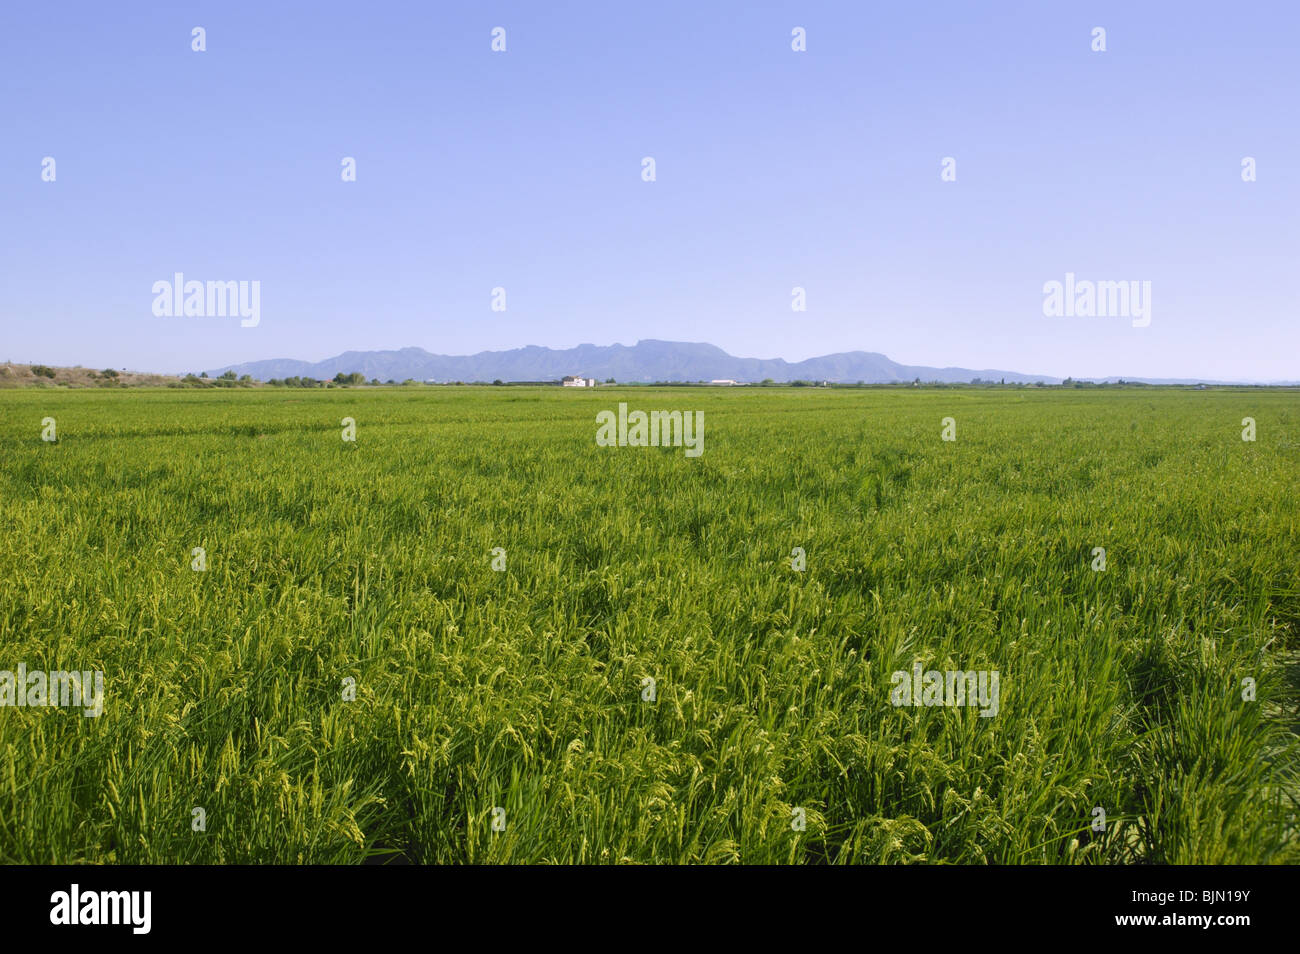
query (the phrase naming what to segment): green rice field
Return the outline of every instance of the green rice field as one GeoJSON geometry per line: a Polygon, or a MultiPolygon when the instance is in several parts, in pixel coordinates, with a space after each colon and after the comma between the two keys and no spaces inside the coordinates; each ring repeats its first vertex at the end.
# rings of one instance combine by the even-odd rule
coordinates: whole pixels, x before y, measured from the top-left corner
{"type": "Polygon", "coordinates": [[[0,860],[11,863],[962,863],[966,864],[1297,863],[1300,754],[1300,393],[1268,390],[401,387],[397,388],[0,391],[0,670],[103,672],[100,715],[69,705],[18,705],[16,675],[0,708],[0,860]],[[691,458],[679,447],[597,446],[597,413],[630,408],[703,413],[703,454],[691,458]],[[896,672],[998,673],[997,705],[895,705],[896,672]]]}

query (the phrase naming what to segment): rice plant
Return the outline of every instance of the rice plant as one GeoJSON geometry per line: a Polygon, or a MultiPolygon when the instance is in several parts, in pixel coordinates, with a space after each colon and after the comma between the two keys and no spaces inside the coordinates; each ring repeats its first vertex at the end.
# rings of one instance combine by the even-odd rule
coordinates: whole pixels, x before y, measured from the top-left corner
{"type": "Polygon", "coordinates": [[[1300,397],[1281,391],[712,389],[456,388],[295,390],[0,392],[0,670],[102,672],[102,713],[57,705],[0,705],[0,860],[21,863],[1281,863],[1297,861],[1297,690],[1300,685],[1300,397]],[[707,440],[696,458],[678,448],[597,444],[597,416],[618,406],[701,412],[707,440]],[[973,705],[895,704],[895,673],[997,673],[996,714],[973,705]],[[56,439],[42,440],[43,419],[57,421],[56,439]]]}

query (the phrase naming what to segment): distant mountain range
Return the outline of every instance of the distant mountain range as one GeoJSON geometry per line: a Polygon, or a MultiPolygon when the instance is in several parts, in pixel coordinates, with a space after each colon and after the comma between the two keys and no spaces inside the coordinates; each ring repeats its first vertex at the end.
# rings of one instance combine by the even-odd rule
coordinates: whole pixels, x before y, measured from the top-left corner
{"type": "Polygon", "coordinates": [[[1058,383],[1060,378],[1003,371],[902,366],[882,354],[859,351],[829,355],[791,363],[783,359],[738,358],[711,344],[651,340],[638,341],[634,346],[585,344],[562,350],[534,346],[462,356],[434,354],[415,346],[393,351],[348,352],[317,362],[287,359],[257,361],[208,371],[212,377],[229,370],[263,380],[291,377],[333,378],[337,373],[361,372],[367,379],[437,381],[554,381],[571,374],[627,382],[735,380],[745,382],[806,380],[881,383],[912,380],[956,382],[978,378],[1026,382],[1058,383]]]}
{"type": "MultiPolygon", "coordinates": [[[[230,370],[264,381],[291,377],[332,378],[337,374],[359,372],[369,379],[402,381],[408,379],[439,382],[552,381],[571,375],[623,382],[689,382],[727,379],[743,383],[804,380],[841,383],[939,382],[968,382],[975,378],[1021,383],[1059,384],[1062,379],[1053,376],[992,369],[940,368],[899,364],[880,353],[857,351],[832,354],[796,362],[736,357],[711,344],[646,339],[631,346],[586,344],[559,350],[536,346],[462,356],[434,354],[416,346],[386,351],[351,351],[317,362],[287,359],[264,360],[208,370],[213,377],[230,370]]],[[[1196,379],[1135,379],[1151,383],[1186,384],[1201,383],[1196,379]]]]}

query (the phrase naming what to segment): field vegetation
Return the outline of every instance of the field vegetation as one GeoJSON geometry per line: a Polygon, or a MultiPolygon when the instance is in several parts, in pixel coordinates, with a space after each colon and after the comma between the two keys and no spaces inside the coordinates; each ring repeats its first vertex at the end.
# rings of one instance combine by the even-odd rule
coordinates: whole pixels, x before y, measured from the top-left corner
{"type": "Polygon", "coordinates": [[[102,670],[106,697],[98,719],[72,709],[0,707],[0,861],[29,863],[405,862],[1000,863],[1276,863],[1297,862],[1297,656],[1300,627],[1300,394],[1277,391],[1101,390],[490,388],[11,390],[0,396],[0,670],[102,670]],[[704,411],[706,452],[692,460],[678,448],[595,446],[596,414],[622,401],[635,408],[704,411]],[[1000,710],[891,705],[891,675],[919,663],[927,670],[997,670],[1000,710]],[[41,440],[44,418],[57,421],[57,441],[41,440]],[[956,441],[941,441],[943,417],[954,418],[956,441]],[[1256,421],[1256,440],[1242,440],[1244,417],[1256,421]]]}

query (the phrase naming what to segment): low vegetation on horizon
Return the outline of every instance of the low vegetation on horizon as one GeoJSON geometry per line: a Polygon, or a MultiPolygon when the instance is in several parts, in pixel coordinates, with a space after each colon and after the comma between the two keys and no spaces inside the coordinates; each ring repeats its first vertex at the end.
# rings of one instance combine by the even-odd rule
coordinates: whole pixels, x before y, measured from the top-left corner
{"type": "MultiPolygon", "coordinates": [[[[181,376],[106,369],[99,371],[81,367],[54,367],[41,364],[18,364],[7,362],[0,365],[0,389],[25,387],[64,388],[166,387],[173,388],[318,388],[464,386],[484,386],[535,387],[561,383],[540,381],[452,381],[436,383],[431,381],[367,379],[361,372],[337,373],[330,379],[294,376],[263,381],[230,370],[211,378],[206,372],[181,376]]],[[[937,381],[843,382],[816,381],[799,379],[779,382],[769,378],[756,382],[678,381],[617,382],[611,377],[599,386],[688,388],[738,386],[752,388],[902,389],[906,388],[947,389],[1097,389],[1101,390],[1161,388],[1188,389],[1186,384],[1150,384],[1138,381],[1098,382],[1068,377],[1059,383],[1031,382],[1012,382],[975,378],[968,382],[937,381]]],[[[1220,385],[1215,388],[1294,389],[1284,385],[1220,385]]],[[[1197,390],[1211,389],[1205,385],[1196,385],[1197,390]]]]}
{"type": "Polygon", "coordinates": [[[124,369],[108,369],[98,370],[81,367],[54,367],[41,364],[21,364],[6,362],[0,364],[0,388],[43,387],[47,388],[62,387],[70,388],[156,386],[166,386],[181,379],[171,375],[131,372],[124,369]]]}
{"type": "Polygon", "coordinates": [[[0,365],[0,388],[40,387],[89,388],[152,387],[187,388],[274,387],[311,387],[356,386],[366,384],[364,376],[358,373],[339,374],[329,381],[319,381],[309,378],[297,378],[269,381],[264,384],[247,374],[237,376],[233,370],[211,378],[206,372],[181,376],[136,372],[111,368],[98,371],[82,367],[56,367],[39,364],[18,364],[7,362],[0,365]]]}

